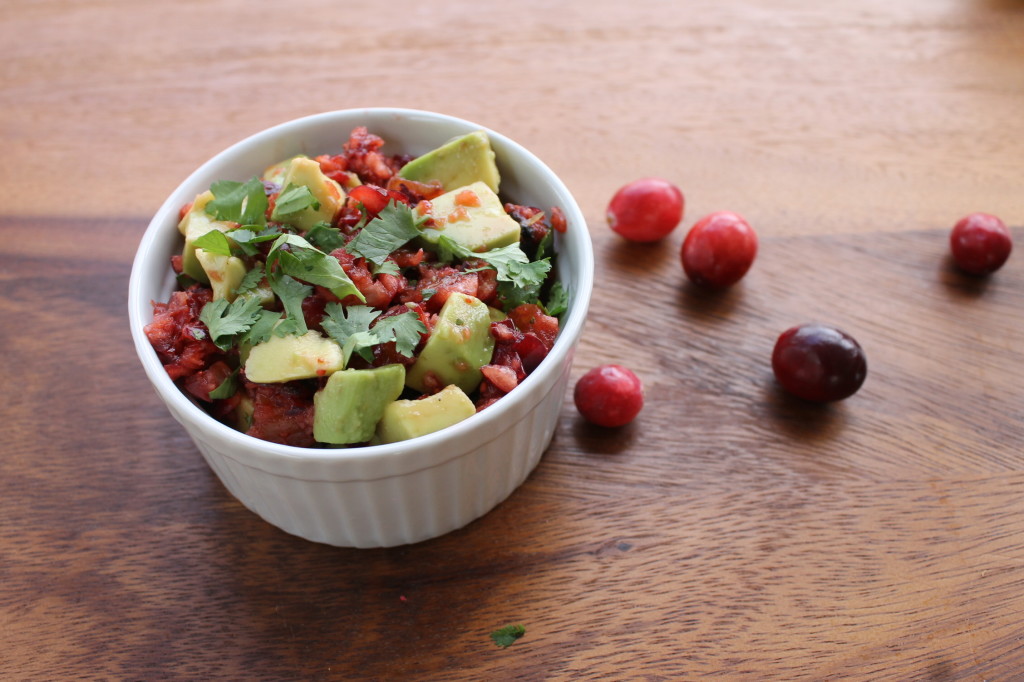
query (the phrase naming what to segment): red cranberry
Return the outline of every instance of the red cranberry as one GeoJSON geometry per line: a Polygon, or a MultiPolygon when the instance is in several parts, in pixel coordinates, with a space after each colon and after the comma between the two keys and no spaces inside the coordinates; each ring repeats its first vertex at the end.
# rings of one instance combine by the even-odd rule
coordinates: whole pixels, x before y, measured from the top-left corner
{"type": "Polygon", "coordinates": [[[675,229],[682,219],[684,208],[684,198],[680,190],[670,182],[657,178],[644,178],[625,185],[616,192],[608,206],[606,216],[611,229],[628,240],[639,242],[653,242],[665,237],[675,229]]]}
{"type": "Polygon", "coordinates": [[[629,423],[637,416],[643,405],[643,389],[641,381],[631,370],[618,365],[610,364],[596,367],[588,371],[577,383],[574,390],[574,402],[581,415],[588,421],[600,426],[609,427],[618,427],[629,423]]]}
{"type": "Polygon", "coordinates": [[[775,345],[772,357],[772,367],[778,381],[787,391],[802,399],[818,402],[830,402],[844,399],[854,394],[864,382],[867,370],[865,356],[861,347],[851,336],[840,330],[821,324],[809,324],[791,328],[780,335],[775,345]]]}
{"type": "Polygon", "coordinates": [[[1005,224],[996,216],[984,213],[973,213],[957,221],[950,235],[950,245],[954,261],[965,272],[976,275],[986,275],[999,269],[1009,257],[1012,247],[1011,235],[1005,224]]]}
{"type": "Polygon", "coordinates": [[[684,270],[689,279],[698,285],[713,288],[724,288],[736,283],[745,275],[755,258],[758,246],[757,235],[744,218],[735,213],[722,211],[710,214],[699,220],[688,233],[681,248],[681,259],[684,270]]]}

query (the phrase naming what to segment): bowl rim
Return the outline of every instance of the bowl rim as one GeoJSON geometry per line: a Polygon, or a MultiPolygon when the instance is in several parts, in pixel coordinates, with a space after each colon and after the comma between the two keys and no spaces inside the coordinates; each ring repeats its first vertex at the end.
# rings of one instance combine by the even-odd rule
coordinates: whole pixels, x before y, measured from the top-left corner
{"type": "Polygon", "coordinates": [[[185,178],[168,196],[149,222],[134,257],[129,284],[129,319],[136,352],[151,383],[175,416],[181,415],[209,434],[233,445],[231,456],[254,466],[273,460],[328,462],[377,463],[436,448],[450,442],[449,456],[431,461],[434,466],[472,450],[462,444],[464,439],[478,433],[481,443],[493,438],[509,412],[518,408],[547,381],[554,382],[567,357],[581,336],[593,288],[594,270],[593,247],[585,219],[575,199],[565,184],[541,159],[514,140],[481,124],[445,114],[417,109],[382,107],[368,107],[328,111],[297,118],[266,128],[234,143],[211,157],[185,178]],[[553,347],[537,368],[512,391],[492,406],[458,423],[435,432],[400,442],[352,448],[308,448],[275,443],[250,436],[219,421],[193,402],[170,378],[142,330],[152,318],[151,302],[142,300],[143,280],[158,241],[179,209],[179,194],[227,158],[239,155],[247,150],[318,124],[358,116],[369,118],[387,116],[409,119],[427,119],[471,130],[484,130],[496,146],[514,150],[532,163],[530,174],[540,174],[543,181],[564,199],[560,206],[579,246],[573,252],[578,262],[574,270],[577,280],[553,347]],[[150,312],[148,318],[143,311],[147,306],[150,312]]]}

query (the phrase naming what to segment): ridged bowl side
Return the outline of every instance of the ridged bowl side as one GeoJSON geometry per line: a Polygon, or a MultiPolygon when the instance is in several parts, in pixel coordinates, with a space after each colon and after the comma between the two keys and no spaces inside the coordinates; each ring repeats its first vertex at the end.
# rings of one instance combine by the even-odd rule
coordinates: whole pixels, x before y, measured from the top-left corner
{"type": "Polygon", "coordinates": [[[537,464],[552,439],[567,386],[571,362],[566,362],[562,374],[523,419],[493,434],[493,438],[481,446],[460,452],[445,462],[403,475],[367,480],[315,480],[272,473],[251,466],[231,456],[230,449],[185,425],[200,452],[226,488],[244,505],[265,520],[287,532],[317,542],[346,547],[387,547],[427,540],[462,527],[492,510],[522,484],[537,464]]]}

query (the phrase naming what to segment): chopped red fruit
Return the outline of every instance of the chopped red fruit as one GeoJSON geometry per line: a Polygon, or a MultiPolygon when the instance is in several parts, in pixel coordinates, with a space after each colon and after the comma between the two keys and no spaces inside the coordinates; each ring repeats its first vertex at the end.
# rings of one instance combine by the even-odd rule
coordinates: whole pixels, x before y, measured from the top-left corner
{"type": "Polygon", "coordinates": [[[207,329],[199,319],[200,310],[212,299],[212,291],[208,288],[195,285],[186,290],[173,292],[167,303],[153,302],[154,320],[143,329],[172,380],[190,375],[206,367],[211,357],[220,354],[220,350],[210,341],[207,329]]]}
{"type": "Polygon", "coordinates": [[[316,389],[316,382],[302,381],[293,381],[279,384],[257,384],[246,381],[245,388],[254,403],[252,424],[246,433],[257,438],[273,442],[301,447],[312,447],[317,444],[313,436],[313,396],[316,389]]]}

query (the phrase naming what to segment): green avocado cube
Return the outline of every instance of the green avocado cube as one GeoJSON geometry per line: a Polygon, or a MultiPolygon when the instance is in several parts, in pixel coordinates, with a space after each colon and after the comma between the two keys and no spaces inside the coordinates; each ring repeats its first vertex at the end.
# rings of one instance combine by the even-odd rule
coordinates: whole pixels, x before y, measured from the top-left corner
{"type": "Polygon", "coordinates": [[[499,191],[500,176],[495,161],[495,155],[490,145],[489,139],[484,131],[476,131],[451,140],[442,146],[424,154],[406,164],[398,173],[399,177],[421,182],[439,181],[445,190],[466,185],[479,181],[486,183],[494,193],[499,191]]]}
{"type": "Polygon", "coordinates": [[[427,242],[436,243],[442,234],[469,250],[478,253],[520,242],[521,230],[519,223],[506,213],[499,197],[484,182],[477,182],[456,189],[441,195],[430,201],[430,213],[436,226],[422,230],[423,237],[427,242]]]}
{"type": "Polygon", "coordinates": [[[475,297],[460,293],[451,293],[439,312],[438,318],[416,362],[406,372],[406,385],[422,393],[428,393],[440,387],[455,384],[466,393],[474,391],[479,385],[482,379],[481,367],[491,362],[495,342],[490,332],[491,315],[488,306],[475,297]]]}
{"type": "Polygon", "coordinates": [[[391,364],[369,369],[348,369],[332,374],[323,388],[314,395],[314,419],[313,430],[314,438],[320,442],[340,445],[367,442],[372,438],[386,407],[397,399],[404,389],[405,370],[402,364],[391,364]]]}
{"type": "Polygon", "coordinates": [[[475,414],[476,410],[474,405],[467,395],[455,385],[449,385],[436,394],[413,400],[396,400],[386,406],[377,427],[376,440],[382,443],[391,443],[409,439],[437,431],[459,422],[475,414]]]}
{"type": "Polygon", "coordinates": [[[213,300],[225,299],[229,301],[234,301],[236,297],[236,290],[246,275],[247,270],[244,263],[240,258],[207,252],[203,249],[195,249],[196,258],[205,272],[210,283],[213,294],[213,300]]]}
{"type": "Polygon", "coordinates": [[[247,355],[244,366],[246,377],[251,381],[257,383],[280,383],[300,379],[306,379],[327,376],[341,370],[344,366],[343,350],[337,343],[314,330],[309,330],[305,335],[272,336],[267,340],[252,346],[247,355]]]}
{"type": "Polygon", "coordinates": [[[266,168],[261,177],[262,181],[272,183],[283,186],[283,182],[286,174],[291,163],[294,158],[309,158],[304,154],[300,154],[276,163],[266,168]]]}
{"type": "Polygon", "coordinates": [[[320,222],[331,223],[343,206],[346,194],[338,183],[324,175],[317,161],[299,155],[290,160],[281,182],[283,195],[291,187],[306,187],[316,202],[316,206],[310,206],[293,213],[279,215],[276,207],[273,215],[274,219],[294,226],[305,232],[320,222]]]}
{"type": "Polygon", "coordinates": [[[196,240],[215,229],[226,233],[237,226],[232,223],[214,220],[205,212],[205,207],[215,197],[211,191],[206,191],[196,197],[189,212],[185,214],[178,226],[179,230],[186,240],[182,255],[182,273],[197,281],[206,284],[211,284],[209,276],[197,257],[197,250],[194,244],[196,240]]]}

